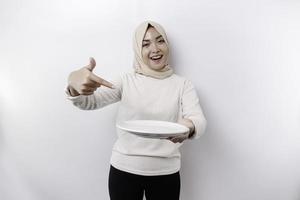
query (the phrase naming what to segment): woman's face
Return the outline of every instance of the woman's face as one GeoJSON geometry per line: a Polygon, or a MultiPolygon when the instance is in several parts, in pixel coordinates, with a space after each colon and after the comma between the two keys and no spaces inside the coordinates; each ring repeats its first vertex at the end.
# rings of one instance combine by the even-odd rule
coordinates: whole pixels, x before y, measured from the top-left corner
{"type": "Polygon", "coordinates": [[[169,52],[169,49],[162,35],[153,27],[149,27],[146,32],[142,43],[142,57],[145,64],[152,69],[158,71],[162,69],[167,63],[168,56],[169,52]]]}

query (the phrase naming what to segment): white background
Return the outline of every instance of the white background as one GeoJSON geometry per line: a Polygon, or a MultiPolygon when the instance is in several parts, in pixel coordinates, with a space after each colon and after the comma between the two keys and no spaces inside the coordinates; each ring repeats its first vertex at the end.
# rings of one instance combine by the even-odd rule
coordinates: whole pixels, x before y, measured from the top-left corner
{"type": "Polygon", "coordinates": [[[208,122],[207,133],[198,140],[185,142],[182,148],[182,166],[181,173],[182,183],[181,200],[300,200],[300,2],[295,0],[215,0],[181,1],[101,0],[69,1],[63,0],[41,1],[36,0],[18,1],[0,0],[0,189],[0,200],[109,200],[107,182],[111,149],[116,137],[114,124],[118,103],[95,111],[82,111],[74,107],[65,97],[64,91],[68,74],[72,71],[87,64],[89,56],[93,56],[97,61],[96,74],[109,80],[122,73],[132,70],[133,53],[132,46],[132,34],[137,25],[147,19],[157,21],[165,27],[171,45],[172,63],[177,73],[190,79],[195,85],[208,122]]]}

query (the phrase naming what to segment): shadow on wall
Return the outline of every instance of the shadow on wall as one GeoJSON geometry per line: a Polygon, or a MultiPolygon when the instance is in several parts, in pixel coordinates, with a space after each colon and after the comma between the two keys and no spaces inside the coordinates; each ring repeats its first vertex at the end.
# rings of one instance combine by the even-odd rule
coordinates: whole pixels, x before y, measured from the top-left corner
{"type": "MultiPolygon", "coordinates": [[[[0,142],[0,178],[1,176],[0,183],[0,193],[2,198],[6,198],[6,189],[5,185],[8,183],[5,183],[5,170],[3,165],[4,161],[4,138],[3,121],[3,110],[1,106],[0,109],[0,142]]],[[[0,100],[0,105],[4,105],[3,104],[0,100]]]]}
{"type": "MultiPolygon", "coordinates": [[[[2,160],[3,151],[4,141],[4,137],[3,122],[4,117],[3,115],[3,110],[1,106],[0,109],[1,112],[2,111],[1,113],[0,111],[0,161],[2,160]]],[[[0,105],[3,105],[3,102],[0,101],[0,105]]]]}
{"type": "MultiPolygon", "coordinates": [[[[19,164],[15,153],[9,144],[9,141],[5,140],[4,116],[3,112],[1,112],[0,117],[0,173],[0,199],[33,199],[29,189],[24,181],[19,169],[23,167],[19,164]]],[[[3,111],[3,106],[0,110],[3,111]]],[[[4,105],[3,104],[0,103],[0,105],[4,105]]]]}

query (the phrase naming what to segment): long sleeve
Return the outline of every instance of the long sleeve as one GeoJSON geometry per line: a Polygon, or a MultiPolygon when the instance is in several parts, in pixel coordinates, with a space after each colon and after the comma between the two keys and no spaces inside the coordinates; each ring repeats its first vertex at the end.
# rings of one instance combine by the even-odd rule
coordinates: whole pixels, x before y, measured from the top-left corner
{"type": "MultiPolygon", "coordinates": [[[[192,83],[185,78],[174,74],[166,79],[157,79],[132,72],[122,75],[118,82],[112,82],[117,88],[113,90],[105,87],[100,87],[94,95],[73,97],[67,97],[72,101],[74,105],[82,109],[96,109],[121,100],[118,109],[116,123],[129,120],[159,120],[172,122],[176,122],[180,118],[186,118],[191,119],[195,127],[195,133],[190,139],[198,138],[204,133],[206,125],[206,121],[199,103],[198,97],[192,83]]],[[[181,155],[179,149],[180,145],[165,139],[155,139],[142,137],[116,127],[116,131],[118,138],[114,145],[110,162],[115,168],[131,173],[142,175],[162,175],[174,173],[180,170],[181,163],[180,160],[181,155]]]]}
{"type": "Polygon", "coordinates": [[[184,84],[183,95],[182,93],[181,102],[181,107],[182,117],[190,119],[193,123],[195,127],[195,132],[191,139],[196,139],[203,135],[205,131],[207,122],[205,118],[201,107],[199,101],[196,91],[191,81],[187,80],[186,80],[184,84]]]}
{"type": "Polygon", "coordinates": [[[66,90],[67,98],[71,101],[72,101],[75,106],[83,110],[93,110],[102,108],[107,105],[120,101],[122,94],[122,83],[121,78],[118,79],[114,81],[111,81],[114,85],[116,87],[115,89],[111,89],[104,86],[102,86],[95,91],[94,94],[90,95],[81,95],[74,97],[70,96],[70,94],[66,90]]]}

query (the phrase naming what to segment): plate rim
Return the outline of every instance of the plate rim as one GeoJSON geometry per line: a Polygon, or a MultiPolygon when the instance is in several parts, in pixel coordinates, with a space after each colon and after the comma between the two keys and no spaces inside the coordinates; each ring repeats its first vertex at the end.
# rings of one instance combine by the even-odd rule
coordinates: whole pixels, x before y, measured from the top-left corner
{"type": "MultiPolygon", "coordinates": [[[[135,133],[136,134],[140,135],[151,134],[149,135],[153,134],[153,137],[159,137],[157,136],[166,137],[170,137],[184,134],[184,133],[188,132],[188,127],[185,126],[181,124],[174,122],[159,120],[124,120],[126,121],[118,122],[116,123],[116,127],[122,130],[135,133]],[[130,122],[131,121],[141,121],[154,122],[170,124],[178,126],[186,130],[184,131],[180,131],[169,133],[152,133],[148,131],[145,131],[130,129],[122,126],[122,123],[120,126],[120,123],[130,122]]],[[[148,135],[147,135],[147,137],[152,137],[148,135]]]]}

